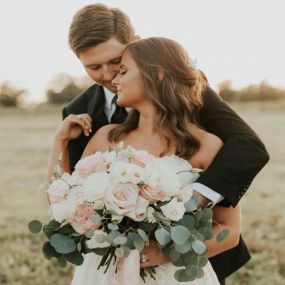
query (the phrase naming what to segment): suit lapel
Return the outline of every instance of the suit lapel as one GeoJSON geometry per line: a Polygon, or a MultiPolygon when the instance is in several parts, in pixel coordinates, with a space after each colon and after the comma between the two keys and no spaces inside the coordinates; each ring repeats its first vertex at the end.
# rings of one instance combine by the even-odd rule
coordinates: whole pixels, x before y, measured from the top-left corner
{"type": "Polygon", "coordinates": [[[96,87],[93,94],[91,99],[88,104],[87,111],[90,116],[91,116],[92,120],[92,131],[91,135],[92,135],[101,127],[105,125],[109,124],[107,117],[104,111],[105,101],[105,96],[104,91],[102,86],[96,85],[96,87]]]}

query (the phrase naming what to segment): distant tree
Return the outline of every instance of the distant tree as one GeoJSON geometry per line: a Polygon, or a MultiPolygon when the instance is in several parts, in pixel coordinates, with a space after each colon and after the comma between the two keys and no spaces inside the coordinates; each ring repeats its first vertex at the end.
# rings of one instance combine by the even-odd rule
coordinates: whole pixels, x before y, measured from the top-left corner
{"type": "Polygon", "coordinates": [[[75,78],[67,74],[59,74],[55,76],[55,77],[49,84],[46,93],[46,95],[48,103],[55,104],[59,104],[68,102],[72,100],[77,96],[91,84],[91,81],[86,79],[86,78],[81,79],[75,78]]]}
{"type": "Polygon", "coordinates": [[[269,85],[267,81],[263,81],[259,84],[253,84],[237,90],[232,89],[231,81],[224,81],[219,84],[219,93],[222,98],[226,101],[245,101],[243,102],[252,101],[261,101],[270,100],[285,99],[285,89],[276,88],[269,85]]]}
{"type": "Polygon", "coordinates": [[[27,92],[25,89],[21,89],[13,86],[11,85],[13,84],[8,81],[6,81],[1,84],[0,85],[0,105],[6,107],[19,107],[23,101],[24,97],[26,96],[27,92]]]}

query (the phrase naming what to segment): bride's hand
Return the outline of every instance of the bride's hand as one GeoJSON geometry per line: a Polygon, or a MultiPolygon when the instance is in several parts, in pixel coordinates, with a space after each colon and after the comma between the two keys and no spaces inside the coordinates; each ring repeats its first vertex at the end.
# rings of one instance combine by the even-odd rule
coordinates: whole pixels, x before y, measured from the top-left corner
{"type": "Polygon", "coordinates": [[[91,117],[87,114],[83,114],[77,115],[71,114],[65,118],[58,129],[56,133],[56,138],[61,140],[64,141],[68,141],[77,138],[83,132],[85,136],[89,136],[89,134],[92,130],[92,121],[91,117]]]}
{"type": "Polygon", "coordinates": [[[162,264],[170,262],[170,258],[168,256],[164,255],[161,249],[156,241],[152,240],[150,240],[149,245],[143,248],[143,249],[140,254],[141,254],[141,259],[140,266],[141,268],[157,266],[162,264]],[[145,260],[143,259],[148,259],[144,262],[141,262],[145,260]]]}

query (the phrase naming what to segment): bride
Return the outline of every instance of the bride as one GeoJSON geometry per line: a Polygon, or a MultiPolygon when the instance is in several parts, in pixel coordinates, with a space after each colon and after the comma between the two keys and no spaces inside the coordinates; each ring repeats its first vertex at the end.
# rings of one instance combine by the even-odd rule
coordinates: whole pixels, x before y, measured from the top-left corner
{"type": "MultiPolygon", "coordinates": [[[[108,125],[97,131],[85,149],[83,156],[89,155],[97,151],[105,151],[123,140],[125,147],[129,145],[137,149],[146,151],[159,158],[168,160],[178,167],[182,163],[186,162],[196,168],[207,169],[222,146],[222,141],[214,135],[207,132],[200,128],[196,118],[202,103],[201,94],[207,83],[200,72],[191,66],[189,57],[182,47],[175,41],[163,38],[150,38],[130,43],[124,50],[120,67],[120,72],[111,83],[117,88],[117,105],[133,108],[124,123],[117,125],[108,125]]],[[[213,224],[214,237],[206,242],[208,248],[207,257],[216,255],[237,245],[239,240],[240,230],[240,208],[214,206],[213,211],[213,218],[219,225],[213,224]],[[229,236],[222,242],[216,241],[215,235],[220,231],[220,225],[230,230],[229,236]]],[[[87,113],[79,116],[70,115],[63,122],[59,128],[55,137],[48,170],[48,174],[50,178],[59,153],[63,153],[62,167],[68,172],[68,157],[66,148],[68,141],[78,136],[83,132],[87,135],[90,127],[91,119],[87,113]]],[[[140,264],[141,268],[156,266],[156,280],[147,277],[145,283],[141,279],[141,284],[167,285],[180,284],[174,277],[174,273],[177,269],[163,253],[155,242],[151,241],[142,251],[140,264]]],[[[72,285],[108,285],[115,284],[114,278],[110,280],[110,273],[104,274],[102,269],[97,270],[100,258],[92,253],[85,255],[84,263],[80,266],[76,267],[72,285]]],[[[190,282],[186,282],[181,284],[202,285],[220,284],[209,262],[204,268],[204,277],[190,282]]]]}

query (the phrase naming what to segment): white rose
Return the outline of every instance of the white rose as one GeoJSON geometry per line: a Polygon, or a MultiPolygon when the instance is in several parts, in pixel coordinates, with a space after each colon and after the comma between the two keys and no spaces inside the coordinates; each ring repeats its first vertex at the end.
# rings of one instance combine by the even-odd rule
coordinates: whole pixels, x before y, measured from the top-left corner
{"type": "Polygon", "coordinates": [[[175,196],[178,192],[181,185],[180,184],[176,174],[168,165],[164,164],[163,160],[157,159],[156,159],[145,166],[146,176],[145,183],[154,187],[157,187],[163,191],[166,195],[171,197],[175,196]]]}
{"type": "Polygon", "coordinates": [[[50,185],[47,190],[49,197],[51,204],[59,202],[67,196],[65,195],[68,195],[70,187],[68,183],[63,180],[59,178],[59,179],[54,180],[50,185]]]}
{"type": "Polygon", "coordinates": [[[126,214],[126,216],[130,217],[132,220],[137,221],[143,221],[146,217],[146,213],[147,207],[149,203],[147,200],[140,196],[138,196],[137,204],[134,210],[126,214]]]}
{"type": "Polygon", "coordinates": [[[167,204],[161,207],[162,212],[166,218],[167,218],[173,221],[179,221],[183,216],[185,212],[185,207],[183,202],[177,202],[177,198],[175,197],[167,204]]]}
{"type": "Polygon", "coordinates": [[[107,237],[107,233],[101,230],[96,230],[94,233],[93,237],[90,240],[86,241],[86,243],[87,247],[91,249],[98,248],[102,248],[109,247],[110,245],[110,243],[106,241],[102,242],[98,242],[96,239],[96,238],[98,235],[102,235],[106,237],[107,237]]]}
{"type": "Polygon", "coordinates": [[[143,181],[145,176],[144,173],[144,169],[134,164],[131,164],[124,161],[119,161],[113,165],[111,170],[112,176],[113,181],[114,181],[118,183],[130,183],[137,184],[142,181],[143,181]]]}
{"type": "Polygon", "coordinates": [[[107,190],[110,186],[110,176],[108,173],[102,172],[97,172],[99,173],[94,173],[87,177],[83,184],[84,192],[86,201],[91,202],[95,201],[98,199],[102,198],[107,190]]]}
{"type": "Polygon", "coordinates": [[[193,185],[189,185],[180,190],[176,197],[179,202],[181,202],[185,203],[192,197],[194,189],[192,186],[193,185]]]}

